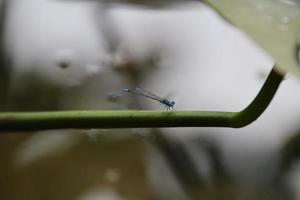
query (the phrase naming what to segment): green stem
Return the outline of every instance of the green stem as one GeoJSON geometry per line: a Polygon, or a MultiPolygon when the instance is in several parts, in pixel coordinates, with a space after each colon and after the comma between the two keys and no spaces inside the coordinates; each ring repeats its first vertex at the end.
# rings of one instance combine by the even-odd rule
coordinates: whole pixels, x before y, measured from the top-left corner
{"type": "Polygon", "coordinates": [[[255,98],[245,109],[240,112],[236,112],[232,117],[231,121],[231,125],[230,127],[236,128],[240,128],[246,126],[250,124],[258,118],[265,110],[268,106],[272,100],[278,88],[284,77],[284,75],[277,71],[274,66],[268,77],[260,91],[255,98]]]}
{"type": "Polygon", "coordinates": [[[240,112],[216,112],[210,111],[206,112],[202,111],[172,111],[168,112],[158,111],[137,111],[133,110],[127,111],[65,111],[43,112],[20,112],[0,113],[0,131],[27,131],[53,129],[81,129],[104,128],[138,128],[161,127],[227,127],[238,128],[246,126],[254,121],[263,113],[275,94],[283,78],[283,76],[273,69],[259,93],[253,101],[247,108],[240,112]]]}

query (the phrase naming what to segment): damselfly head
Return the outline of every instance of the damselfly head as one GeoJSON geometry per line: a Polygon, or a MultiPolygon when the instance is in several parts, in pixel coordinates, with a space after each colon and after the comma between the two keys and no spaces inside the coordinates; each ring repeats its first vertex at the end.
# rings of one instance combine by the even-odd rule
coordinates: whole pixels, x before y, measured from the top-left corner
{"type": "Polygon", "coordinates": [[[171,101],[170,104],[170,106],[174,106],[175,105],[175,101],[171,101]]]}

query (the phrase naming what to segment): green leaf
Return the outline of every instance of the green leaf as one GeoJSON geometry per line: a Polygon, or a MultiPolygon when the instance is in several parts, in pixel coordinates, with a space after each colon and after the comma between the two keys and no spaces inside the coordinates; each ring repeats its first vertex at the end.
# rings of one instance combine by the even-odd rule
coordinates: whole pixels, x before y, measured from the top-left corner
{"type": "Polygon", "coordinates": [[[287,0],[203,0],[214,9],[222,16],[230,22],[245,32],[273,57],[276,62],[280,72],[290,72],[299,76],[300,78],[300,65],[299,61],[300,41],[300,5],[295,2],[297,1],[287,0]]]}

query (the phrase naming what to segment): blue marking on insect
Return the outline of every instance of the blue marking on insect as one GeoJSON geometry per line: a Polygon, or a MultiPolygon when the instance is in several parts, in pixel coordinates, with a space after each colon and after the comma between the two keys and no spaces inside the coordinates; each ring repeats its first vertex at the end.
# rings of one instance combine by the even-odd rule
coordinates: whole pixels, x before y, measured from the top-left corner
{"type": "Polygon", "coordinates": [[[125,92],[129,92],[131,91],[127,88],[124,88],[123,91],[125,92]]]}
{"type": "Polygon", "coordinates": [[[141,88],[136,88],[136,90],[131,90],[127,88],[124,88],[123,91],[126,92],[135,94],[140,95],[145,97],[150,98],[159,102],[163,104],[164,105],[165,105],[164,109],[169,110],[172,108],[174,109],[175,101],[166,99],[167,98],[162,98],[157,95],[156,95],[153,93],[141,88]]]}

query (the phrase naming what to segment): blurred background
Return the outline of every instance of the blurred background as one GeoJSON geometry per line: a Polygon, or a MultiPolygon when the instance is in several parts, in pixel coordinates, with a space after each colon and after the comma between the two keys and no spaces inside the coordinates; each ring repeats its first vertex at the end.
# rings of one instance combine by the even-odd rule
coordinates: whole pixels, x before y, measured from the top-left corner
{"type": "MultiPolygon", "coordinates": [[[[135,88],[139,86],[176,101],[175,110],[200,110],[239,111],[251,102],[264,82],[274,63],[272,59],[244,34],[224,20],[210,8],[198,1],[178,0],[153,1],[131,0],[100,1],[60,0],[0,0],[0,108],[2,112],[13,111],[86,110],[113,110],[142,109],[161,110],[162,106],[157,102],[122,92],[123,87],[135,88]]],[[[242,129],[206,128],[130,129],[104,130],[59,130],[19,133],[0,133],[0,199],[17,200],[21,199],[90,200],[147,200],[242,199],[300,199],[300,124],[300,83],[298,78],[288,74],[270,106],[256,122],[242,129]]],[[[279,0],[283,3],[299,7],[299,1],[279,0]]]]}

